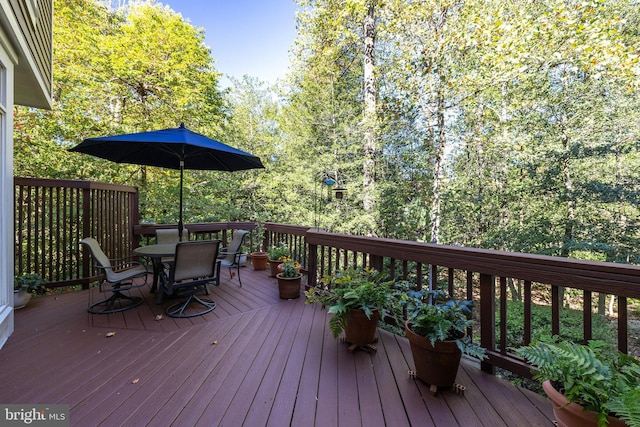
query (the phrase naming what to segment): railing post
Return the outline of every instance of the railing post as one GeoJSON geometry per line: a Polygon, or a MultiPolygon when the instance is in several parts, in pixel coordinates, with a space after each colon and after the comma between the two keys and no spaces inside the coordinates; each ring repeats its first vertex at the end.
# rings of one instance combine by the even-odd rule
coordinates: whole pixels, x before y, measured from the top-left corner
{"type": "Polygon", "coordinates": [[[132,252],[134,248],[139,247],[141,240],[140,235],[134,234],[133,229],[134,225],[140,224],[139,199],[139,192],[138,191],[131,193],[129,193],[129,211],[130,231],[129,241],[131,242],[131,247],[129,248],[129,252],[132,252]]]}
{"type": "Polygon", "coordinates": [[[309,244],[308,263],[307,261],[308,271],[308,287],[315,287],[317,284],[318,269],[317,262],[317,258],[318,246],[314,244],[309,244]]]}
{"type": "MultiPolygon", "coordinates": [[[[92,217],[91,200],[91,187],[87,187],[82,189],[82,223],[82,238],[91,236],[91,228],[92,224],[91,221],[92,217]]],[[[92,273],[90,265],[91,258],[83,246],[82,253],[83,258],[82,261],[82,277],[91,277],[91,273],[92,273]]],[[[89,289],[89,282],[82,285],[82,289],[89,289]]]]}
{"type": "MultiPolygon", "coordinates": [[[[480,307],[481,329],[480,345],[490,351],[495,350],[496,339],[495,332],[495,276],[487,274],[480,274],[480,307]]],[[[489,362],[484,361],[480,363],[482,371],[493,374],[495,374],[495,366],[489,362]]]]}

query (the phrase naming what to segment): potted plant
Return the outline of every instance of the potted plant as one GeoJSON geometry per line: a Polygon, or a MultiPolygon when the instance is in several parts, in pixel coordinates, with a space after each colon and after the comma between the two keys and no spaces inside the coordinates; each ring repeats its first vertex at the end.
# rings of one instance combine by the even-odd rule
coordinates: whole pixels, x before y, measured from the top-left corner
{"type": "Polygon", "coordinates": [[[319,303],[328,308],[329,313],[335,314],[329,321],[329,326],[334,338],[338,338],[343,331],[345,332],[345,341],[351,344],[350,351],[358,347],[365,347],[376,341],[375,334],[379,319],[383,318],[392,304],[392,293],[391,282],[384,282],[384,276],[374,269],[349,268],[324,277],[321,281],[320,286],[309,289],[305,294],[307,298],[306,303],[319,303]]]}
{"type": "MultiPolygon", "coordinates": [[[[251,252],[250,256],[252,265],[254,270],[265,270],[266,268],[268,257],[268,253],[263,251],[259,251],[251,252]]],[[[255,234],[257,237],[259,245],[258,249],[262,249],[262,242],[264,235],[264,227],[260,219],[256,220],[255,234]]]]}
{"type": "Polygon", "coordinates": [[[541,342],[518,349],[518,354],[537,367],[533,377],[543,382],[543,389],[552,401],[554,414],[559,425],[569,426],[623,426],[640,427],[640,413],[637,406],[640,401],[640,361],[628,355],[612,350],[610,346],[602,341],[592,340],[586,345],[565,341],[556,343],[550,342],[541,342]]]}
{"type": "Polygon", "coordinates": [[[298,298],[300,295],[300,288],[302,275],[299,270],[301,265],[289,259],[280,265],[282,267],[281,272],[276,275],[278,282],[279,296],[283,299],[289,299],[298,298]]]}
{"type": "Polygon", "coordinates": [[[33,273],[29,273],[14,277],[14,309],[19,309],[24,307],[30,300],[33,294],[46,294],[46,280],[42,278],[37,274],[33,273]]]}
{"type": "Polygon", "coordinates": [[[414,360],[416,376],[429,385],[431,393],[436,394],[439,387],[450,387],[454,385],[462,353],[482,360],[485,356],[485,349],[481,347],[467,335],[467,330],[472,324],[471,315],[473,305],[472,301],[458,300],[450,298],[444,290],[414,290],[412,285],[407,282],[400,282],[395,285],[396,292],[395,296],[400,308],[396,313],[400,312],[404,321],[405,330],[414,360]]]}
{"type": "Polygon", "coordinates": [[[251,255],[251,260],[253,267],[254,270],[265,270],[266,268],[268,257],[268,253],[266,252],[252,252],[251,255]]]}
{"type": "Polygon", "coordinates": [[[282,263],[284,259],[291,256],[290,250],[285,242],[281,242],[276,245],[274,245],[268,248],[268,259],[270,264],[271,272],[270,277],[275,277],[278,273],[277,269],[278,265],[282,263]]]}

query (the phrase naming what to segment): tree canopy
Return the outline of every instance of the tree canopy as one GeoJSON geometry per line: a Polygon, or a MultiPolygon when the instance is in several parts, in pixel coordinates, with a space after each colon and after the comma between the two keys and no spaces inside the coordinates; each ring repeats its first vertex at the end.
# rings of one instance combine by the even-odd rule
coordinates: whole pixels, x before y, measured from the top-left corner
{"type": "Polygon", "coordinates": [[[336,232],[363,233],[396,238],[624,262],[638,263],[640,200],[640,11],[635,3],[622,0],[542,1],[457,0],[449,3],[432,0],[296,0],[298,35],[292,50],[288,77],[272,87],[252,76],[232,80],[231,88],[221,91],[213,52],[203,44],[204,34],[167,7],[155,2],[129,2],[115,10],[95,0],[55,1],[54,44],[54,107],[50,112],[17,107],[15,117],[15,175],[107,181],[141,186],[144,221],[176,222],[178,181],[175,171],[114,164],[66,151],[85,137],[174,127],[183,122],[190,128],[261,157],[266,170],[231,173],[189,171],[186,175],[185,221],[264,220],[325,228],[336,232]],[[348,190],[344,199],[329,198],[333,190],[325,184],[327,177],[348,190]]]}

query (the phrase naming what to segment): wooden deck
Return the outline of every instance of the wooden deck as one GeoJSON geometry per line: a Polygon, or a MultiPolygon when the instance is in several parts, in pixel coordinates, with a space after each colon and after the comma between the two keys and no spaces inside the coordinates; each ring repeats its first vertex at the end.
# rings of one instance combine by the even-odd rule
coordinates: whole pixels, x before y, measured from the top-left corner
{"type": "Polygon", "coordinates": [[[114,315],[90,315],[86,309],[97,290],[34,298],[27,307],[16,312],[14,333],[0,351],[0,403],[43,404],[69,404],[72,426],[212,426],[216,425],[235,426],[384,426],[552,426],[551,406],[545,398],[481,372],[473,362],[464,360],[456,381],[466,387],[466,393],[441,392],[435,397],[429,394],[427,386],[409,376],[408,371],[414,368],[407,340],[380,330],[376,353],[360,351],[349,353],[346,344],[334,340],[327,326],[328,314],[317,305],[304,305],[304,297],[291,301],[279,300],[275,279],[268,277],[267,272],[242,268],[243,288],[224,271],[222,285],[211,292],[218,305],[212,313],[192,319],[155,319],[165,306],[157,306],[146,288],[139,290],[148,300],[141,307],[114,315]]]}

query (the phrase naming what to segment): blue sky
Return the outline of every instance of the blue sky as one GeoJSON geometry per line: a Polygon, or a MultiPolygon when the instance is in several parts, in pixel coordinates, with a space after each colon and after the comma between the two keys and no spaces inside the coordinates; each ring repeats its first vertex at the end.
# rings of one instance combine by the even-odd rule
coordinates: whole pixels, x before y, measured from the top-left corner
{"type": "MultiPolygon", "coordinates": [[[[296,36],[294,19],[296,6],[293,0],[159,0],[158,2],[168,6],[173,10],[179,13],[195,27],[204,27],[206,37],[205,41],[216,61],[216,69],[224,74],[239,78],[246,74],[273,83],[277,78],[285,75],[288,64],[288,52],[296,36]]],[[[228,83],[223,78],[222,85],[227,87],[228,83]]]]}

